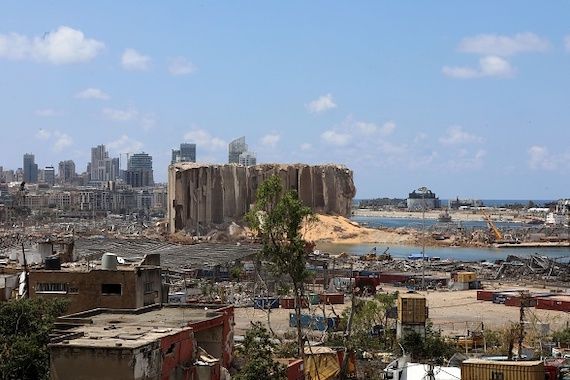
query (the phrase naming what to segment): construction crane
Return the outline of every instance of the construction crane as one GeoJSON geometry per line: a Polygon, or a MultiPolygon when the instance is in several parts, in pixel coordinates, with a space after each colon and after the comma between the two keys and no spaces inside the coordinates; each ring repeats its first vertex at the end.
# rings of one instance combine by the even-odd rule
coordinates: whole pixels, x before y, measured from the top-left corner
{"type": "Polygon", "coordinates": [[[494,236],[496,241],[504,240],[502,239],[504,238],[503,234],[497,227],[493,221],[490,215],[485,212],[484,210],[480,209],[484,219],[488,225],[494,236]]]}

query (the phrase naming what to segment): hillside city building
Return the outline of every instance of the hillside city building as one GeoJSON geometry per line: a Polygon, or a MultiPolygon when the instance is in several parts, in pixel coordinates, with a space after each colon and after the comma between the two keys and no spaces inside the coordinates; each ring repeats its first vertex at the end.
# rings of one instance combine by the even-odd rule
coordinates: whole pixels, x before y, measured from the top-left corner
{"type": "Polygon", "coordinates": [[[38,183],[38,166],[35,162],[35,155],[27,153],[23,157],[23,181],[30,183],[38,183]]]}
{"type": "Polygon", "coordinates": [[[119,158],[110,158],[107,149],[106,151],[105,145],[99,145],[91,149],[91,160],[89,169],[91,182],[96,182],[113,181],[120,177],[120,173],[119,158]]]}
{"type": "Polygon", "coordinates": [[[133,154],[129,159],[127,169],[124,174],[124,179],[127,184],[133,187],[149,187],[154,185],[152,162],[152,157],[144,152],[142,153],[133,154]]]}
{"type": "Polygon", "coordinates": [[[256,165],[256,157],[255,153],[248,150],[248,146],[245,141],[245,137],[243,136],[239,138],[232,141],[228,146],[228,163],[233,163],[245,166],[252,166],[256,165]]]}
{"type": "Polygon", "coordinates": [[[180,143],[180,149],[174,150],[173,148],[172,153],[171,164],[182,162],[196,162],[196,144],[190,143],[180,143]]]}

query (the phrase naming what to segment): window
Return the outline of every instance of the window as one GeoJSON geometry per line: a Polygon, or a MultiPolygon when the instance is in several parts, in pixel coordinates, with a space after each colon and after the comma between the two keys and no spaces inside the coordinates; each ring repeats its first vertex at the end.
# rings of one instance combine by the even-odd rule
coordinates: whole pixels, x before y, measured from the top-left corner
{"type": "Polygon", "coordinates": [[[491,380],[504,380],[504,376],[502,372],[498,372],[492,371],[491,374],[491,380]]]}
{"type": "Polygon", "coordinates": [[[101,287],[101,293],[104,295],[121,295],[122,293],[122,285],[120,284],[102,284],[101,287]]]}
{"type": "Polygon", "coordinates": [[[67,294],[68,288],[68,284],[66,283],[38,283],[36,286],[36,293],[40,293],[61,294],[67,294]]]}
{"type": "Polygon", "coordinates": [[[144,293],[150,293],[154,292],[154,287],[152,282],[145,282],[144,285],[144,293]]]}

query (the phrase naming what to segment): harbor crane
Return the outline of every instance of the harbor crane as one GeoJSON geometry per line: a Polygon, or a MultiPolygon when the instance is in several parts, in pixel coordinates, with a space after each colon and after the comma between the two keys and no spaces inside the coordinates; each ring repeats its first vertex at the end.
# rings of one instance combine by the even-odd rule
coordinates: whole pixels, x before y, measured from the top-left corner
{"type": "Polygon", "coordinates": [[[482,214],[484,219],[489,227],[490,230],[493,234],[496,241],[500,241],[504,238],[503,234],[498,228],[493,221],[490,215],[485,212],[484,210],[480,209],[481,213],[482,214]]]}

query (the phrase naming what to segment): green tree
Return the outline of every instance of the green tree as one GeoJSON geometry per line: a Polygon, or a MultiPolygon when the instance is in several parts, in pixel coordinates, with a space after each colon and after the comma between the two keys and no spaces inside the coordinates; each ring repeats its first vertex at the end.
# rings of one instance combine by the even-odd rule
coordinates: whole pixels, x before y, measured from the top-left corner
{"type": "Polygon", "coordinates": [[[355,304],[354,311],[346,308],[341,316],[341,326],[346,326],[352,311],[352,326],[350,336],[346,335],[343,344],[350,349],[361,349],[365,350],[372,349],[387,349],[390,335],[388,312],[394,305],[397,299],[398,292],[393,293],[378,293],[371,299],[359,299],[355,298],[355,304]],[[383,332],[376,331],[378,334],[378,339],[371,339],[375,326],[382,326],[383,332]]]}
{"type": "MultiPolygon", "coordinates": [[[[304,285],[310,275],[306,267],[308,253],[312,250],[312,245],[303,238],[302,228],[314,222],[316,218],[310,208],[302,204],[296,192],[292,191],[284,192],[279,177],[274,175],[262,183],[257,190],[255,206],[247,215],[247,219],[251,228],[261,239],[263,245],[260,257],[268,261],[274,273],[278,275],[287,275],[291,280],[296,301],[295,312],[298,322],[300,322],[302,299],[304,295],[304,285]]],[[[299,357],[304,356],[303,347],[303,336],[300,323],[297,323],[297,333],[298,353],[299,357]]]]}
{"type": "Polygon", "coordinates": [[[238,348],[238,355],[242,356],[245,360],[245,364],[235,376],[235,380],[259,380],[263,379],[272,380],[282,380],[286,379],[286,374],[284,366],[278,363],[273,360],[273,353],[276,346],[271,340],[268,332],[260,322],[255,322],[247,332],[242,346],[238,348]]]}
{"type": "Polygon", "coordinates": [[[53,328],[55,319],[64,313],[67,307],[68,303],[62,300],[22,299],[7,302],[0,304],[0,378],[4,380],[29,380],[47,379],[49,375],[49,352],[47,346],[50,340],[49,335],[53,328]]]}
{"type": "Polygon", "coordinates": [[[415,360],[431,360],[438,364],[443,364],[444,360],[449,358],[458,350],[453,344],[446,341],[439,332],[434,331],[429,323],[426,327],[425,339],[421,334],[414,332],[409,332],[404,335],[400,342],[408,354],[409,352],[415,360]]]}

